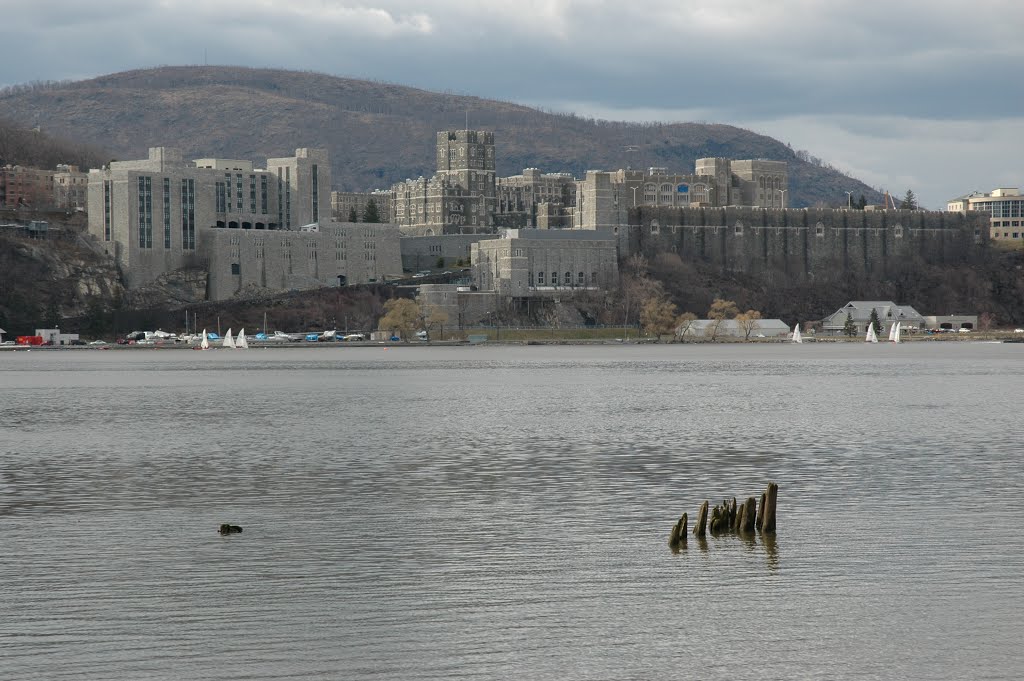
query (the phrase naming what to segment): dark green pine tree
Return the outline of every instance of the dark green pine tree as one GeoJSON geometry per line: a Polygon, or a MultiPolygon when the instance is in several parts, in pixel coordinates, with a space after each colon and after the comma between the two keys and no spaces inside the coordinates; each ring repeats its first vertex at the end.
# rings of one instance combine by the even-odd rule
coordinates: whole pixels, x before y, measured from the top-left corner
{"type": "Polygon", "coordinates": [[[354,206],[350,208],[348,218],[348,222],[354,223],[358,221],[358,214],[354,206]]]}
{"type": "Polygon", "coordinates": [[[872,308],[869,319],[870,324],[872,325],[877,335],[882,333],[882,326],[876,309],[872,308]]]}
{"type": "Polygon", "coordinates": [[[918,204],[915,196],[912,190],[908,189],[900,206],[900,210],[918,210],[918,204]]]}
{"type": "Polygon", "coordinates": [[[380,218],[377,205],[374,199],[369,199],[365,207],[363,213],[363,222],[368,223],[380,223],[380,218]]]}
{"type": "Polygon", "coordinates": [[[854,321],[850,312],[848,312],[843,328],[843,332],[846,336],[851,337],[858,335],[857,327],[854,321]]]}
{"type": "Polygon", "coordinates": [[[857,206],[860,210],[864,210],[867,204],[866,197],[862,194],[861,193],[857,206]]]}

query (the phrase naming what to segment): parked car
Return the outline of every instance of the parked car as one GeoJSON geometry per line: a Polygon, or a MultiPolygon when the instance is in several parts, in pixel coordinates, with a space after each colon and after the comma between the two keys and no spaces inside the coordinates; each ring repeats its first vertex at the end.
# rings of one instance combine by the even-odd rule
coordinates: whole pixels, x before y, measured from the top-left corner
{"type": "Polygon", "coordinates": [[[350,334],[346,334],[341,338],[345,341],[365,341],[366,338],[364,334],[360,333],[352,333],[350,334]]]}

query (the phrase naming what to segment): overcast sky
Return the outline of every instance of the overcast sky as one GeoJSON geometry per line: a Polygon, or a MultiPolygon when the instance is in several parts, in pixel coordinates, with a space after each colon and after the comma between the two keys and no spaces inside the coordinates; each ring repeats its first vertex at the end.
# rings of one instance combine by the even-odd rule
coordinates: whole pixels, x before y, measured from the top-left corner
{"type": "Polygon", "coordinates": [[[0,0],[0,38],[6,58],[0,61],[0,86],[39,80],[81,79],[135,68],[201,63],[302,69],[500,99],[610,119],[721,122],[752,129],[804,149],[873,186],[900,194],[912,188],[926,207],[944,208],[946,199],[971,191],[1024,185],[1024,88],[1019,77],[1024,55],[1024,0],[887,0],[419,0],[96,0],[86,3],[69,0],[0,0]]]}

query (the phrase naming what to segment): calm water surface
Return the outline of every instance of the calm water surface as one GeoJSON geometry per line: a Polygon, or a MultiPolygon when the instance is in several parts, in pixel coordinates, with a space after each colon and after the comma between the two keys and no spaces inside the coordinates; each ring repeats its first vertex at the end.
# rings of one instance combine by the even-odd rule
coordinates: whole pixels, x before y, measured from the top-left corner
{"type": "Polygon", "coordinates": [[[1024,475],[1021,464],[1024,344],[939,343],[852,345],[393,348],[335,348],[222,351],[0,352],[0,679],[821,679],[1019,679],[1024,677],[1024,475]],[[665,542],[674,520],[706,499],[758,495],[770,479],[780,483],[778,539],[715,537],[673,555],[665,542]],[[244,534],[221,538],[215,531],[222,521],[244,526],[244,534]]]}

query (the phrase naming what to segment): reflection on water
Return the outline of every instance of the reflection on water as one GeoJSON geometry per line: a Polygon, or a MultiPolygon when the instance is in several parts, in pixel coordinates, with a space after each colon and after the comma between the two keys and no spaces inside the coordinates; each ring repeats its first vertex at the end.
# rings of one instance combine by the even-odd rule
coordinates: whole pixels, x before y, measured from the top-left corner
{"type": "Polygon", "coordinates": [[[746,678],[754,658],[761,676],[776,678],[1020,678],[1024,665],[1018,643],[1024,569],[1017,405],[1023,396],[1024,347],[996,345],[914,343],[897,346],[629,347],[354,348],[228,352],[45,352],[0,354],[0,679],[190,678],[568,679],[615,678],[675,679],[683,668],[708,679],[746,678]],[[689,535],[677,552],[665,551],[665,533],[682,510],[744,490],[761,490],[769,479],[779,482],[778,534],[689,535]],[[218,536],[222,522],[244,527],[243,535],[218,536]],[[772,613],[767,627],[750,613],[772,613]]]}

